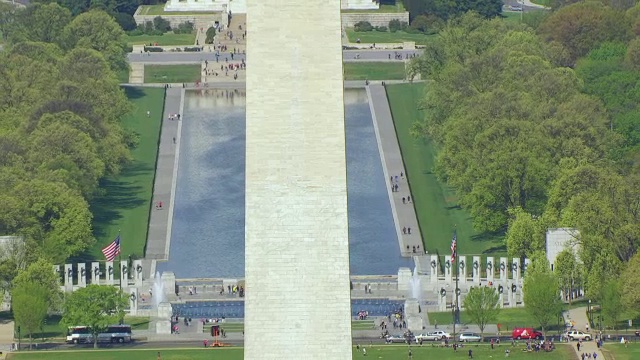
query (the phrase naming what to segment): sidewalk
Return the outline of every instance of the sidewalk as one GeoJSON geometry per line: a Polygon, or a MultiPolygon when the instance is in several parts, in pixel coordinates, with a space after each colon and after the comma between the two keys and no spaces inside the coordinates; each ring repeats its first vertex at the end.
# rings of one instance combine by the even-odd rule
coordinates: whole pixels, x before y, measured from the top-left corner
{"type": "MultiPolygon", "coordinates": [[[[587,307],[582,307],[578,308],[571,309],[563,314],[565,321],[569,322],[573,321],[575,324],[575,329],[578,330],[587,332],[593,334],[595,339],[595,334],[589,328],[589,331],[586,331],[586,327],[588,323],[587,312],[587,307]]],[[[576,341],[570,343],[579,359],[582,353],[588,353],[593,354],[594,352],[598,354],[598,358],[604,359],[603,353],[597,347],[596,343],[593,339],[592,341],[583,341],[580,347],[580,351],[578,351],[576,341]]]]}
{"type": "Polygon", "coordinates": [[[153,201],[149,224],[149,228],[145,259],[164,259],[168,258],[170,229],[170,221],[173,207],[172,190],[177,162],[175,161],[178,155],[179,140],[180,136],[179,131],[181,120],[169,120],[169,114],[176,114],[181,113],[181,105],[183,88],[168,88],[166,92],[158,155],[153,193],[153,201]],[[157,206],[162,201],[162,207],[157,206]]]}
{"type": "Polygon", "coordinates": [[[407,201],[411,194],[404,167],[402,158],[384,86],[377,84],[371,84],[367,89],[376,134],[380,151],[383,158],[383,170],[385,177],[400,248],[402,256],[409,257],[416,255],[424,254],[424,247],[420,230],[412,201],[407,201]],[[398,185],[398,191],[391,191],[392,185],[398,185]],[[407,234],[402,230],[406,228],[407,234]]]}

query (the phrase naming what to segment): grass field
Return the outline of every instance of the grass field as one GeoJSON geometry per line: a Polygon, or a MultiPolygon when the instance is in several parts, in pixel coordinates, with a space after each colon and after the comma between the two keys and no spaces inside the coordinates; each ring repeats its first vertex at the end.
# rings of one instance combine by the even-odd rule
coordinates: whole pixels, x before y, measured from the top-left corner
{"type": "Polygon", "coordinates": [[[126,38],[128,45],[142,45],[157,44],[159,46],[186,45],[195,45],[195,33],[187,34],[180,34],[166,33],[162,35],[147,35],[127,36],[126,38]]]}
{"type": "Polygon", "coordinates": [[[128,131],[134,132],[139,138],[138,146],[130,152],[134,160],[123,168],[119,176],[105,179],[100,186],[106,191],[104,195],[95,199],[91,204],[91,209],[94,216],[93,226],[95,235],[98,241],[88,254],[91,259],[104,259],[101,249],[111,242],[121,231],[121,251],[123,260],[130,255],[143,256],[147,235],[150,206],[157,154],[164,99],[164,89],[158,88],[125,88],[126,93],[134,106],[133,112],[123,120],[123,126],[128,131]],[[146,111],[151,111],[151,117],[147,118],[146,111]]]}
{"type": "Polygon", "coordinates": [[[405,67],[404,63],[400,62],[344,62],[344,74],[345,80],[401,80],[405,78],[405,67]]]}
{"type": "Polygon", "coordinates": [[[164,9],[165,4],[158,4],[156,5],[142,5],[140,11],[140,15],[195,15],[212,14],[215,12],[193,12],[187,11],[169,12],[165,12],[164,9]]]}
{"type": "Polygon", "coordinates": [[[346,31],[349,41],[353,43],[360,39],[361,43],[375,43],[379,44],[386,43],[400,43],[406,41],[412,41],[419,45],[424,45],[436,35],[412,34],[400,31],[394,33],[388,32],[371,31],[367,32],[356,32],[351,28],[347,28],[346,31]]]}
{"type": "Polygon", "coordinates": [[[606,357],[606,360],[633,360],[640,359],[640,343],[630,342],[627,348],[624,345],[612,343],[607,343],[603,349],[603,352],[606,357]]]}
{"type": "MultiPolygon", "coordinates": [[[[159,350],[162,360],[207,360],[211,359],[222,360],[243,360],[243,348],[229,347],[228,348],[152,350],[114,350],[74,351],[56,352],[52,351],[40,352],[24,352],[12,355],[9,359],[28,360],[109,360],[114,359],[127,360],[155,359],[159,350]]],[[[444,348],[412,346],[411,348],[413,359],[436,359],[440,360],[463,359],[468,359],[468,349],[473,350],[473,359],[503,358],[505,346],[499,347],[492,351],[488,345],[468,345],[455,352],[450,348],[444,348]]],[[[404,345],[376,345],[372,346],[366,345],[367,357],[363,356],[362,350],[353,349],[353,358],[393,360],[408,360],[408,348],[404,345]]],[[[547,360],[572,360],[576,359],[574,352],[568,345],[559,344],[554,352],[546,353],[523,353],[520,348],[511,348],[511,353],[509,359],[516,360],[526,359],[547,360]]]]}
{"type": "Polygon", "coordinates": [[[145,83],[188,83],[200,81],[201,77],[201,65],[146,65],[145,68],[144,79],[145,83]]]}
{"type": "Polygon", "coordinates": [[[501,237],[488,234],[481,234],[474,230],[469,213],[460,207],[455,193],[438,179],[433,171],[436,153],[436,149],[433,143],[427,140],[414,138],[410,133],[410,128],[418,119],[422,119],[424,115],[418,108],[418,101],[423,98],[425,83],[413,84],[390,85],[386,87],[388,97],[405,166],[416,210],[426,249],[432,253],[437,251],[442,255],[449,255],[453,229],[457,228],[458,249],[460,254],[465,255],[492,253],[497,256],[506,254],[506,249],[501,237]]]}

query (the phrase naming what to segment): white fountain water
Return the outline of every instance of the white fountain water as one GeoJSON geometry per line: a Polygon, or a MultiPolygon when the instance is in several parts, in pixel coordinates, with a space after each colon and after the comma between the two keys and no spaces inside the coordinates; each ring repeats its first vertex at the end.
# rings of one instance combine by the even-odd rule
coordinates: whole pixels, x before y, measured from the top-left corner
{"type": "Polygon", "coordinates": [[[162,302],[166,302],[166,298],[164,284],[161,278],[160,272],[156,272],[154,280],[152,298],[154,303],[156,307],[162,302]]]}
{"type": "Polygon", "coordinates": [[[414,269],[412,277],[410,281],[411,297],[412,298],[416,299],[420,302],[422,297],[421,294],[422,291],[421,286],[420,278],[418,274],[417,265],[414,269]]]}

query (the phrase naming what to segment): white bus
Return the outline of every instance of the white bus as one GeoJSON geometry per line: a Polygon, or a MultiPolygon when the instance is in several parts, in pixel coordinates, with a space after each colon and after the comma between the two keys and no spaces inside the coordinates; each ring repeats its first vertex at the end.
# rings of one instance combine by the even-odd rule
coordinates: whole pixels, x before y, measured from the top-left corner
{"type": "MultiPolygon", "coordinates": [[[[110,343],[121,343],[130,342],[132,333],[130,325],[111,325],[104,331],[98,334],[97,337],[98,342],[103,343],[107,342],[110,343]]],[[[75,344],[84,343],[93,343],[93,336],[89,327],[85,326],[75,326],[69,328],[67,333],[66,342],[75,344]]]]}

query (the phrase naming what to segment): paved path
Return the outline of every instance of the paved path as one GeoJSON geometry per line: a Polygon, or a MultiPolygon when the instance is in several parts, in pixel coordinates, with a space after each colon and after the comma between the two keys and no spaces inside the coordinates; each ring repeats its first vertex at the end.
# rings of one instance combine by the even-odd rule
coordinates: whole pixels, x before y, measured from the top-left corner
{"type": "MultiPolygon", "coordinates": [[[[129,53],[127,56],[129,62],[140,62],[162,64],[199,63],[206,60],[215,62],[215,51],[205,51],[201,52],[173,52],[151,53],[142,54],[140,53],[129,53]]],[[[404,61],[407,56],[418,55],[422,54],[422,50],[343,50],[343,57],[344,61],[366,62],[377,61],[383,62],[390,61],[404,61]],[[394,60],[395,53],[401,54],[403,60],[394,60]],[[355,59],[357,53],[361,56],[357,59],[355,59]],[[391,60],[388,59],[391,54],[391,60]]],[[[240,54],[235,54],[233,60],[239,60],[246,59],[246,55],[240,54]]],[[[224,61],[226,57],[231,62],[231,57],[227,54],[220,54],[220,61],[224,61]]],[[[206,45],[205,50],[210,49],[206,45]]]]}
{"type": "Polygon", "coordinates": [[[383,156],[383,169],[391,202],[393,216],[396,226],[401,254],[406,257],[422,254],[424,249],[422,240],[413,203],[406,201],[411,194],[393,122],[384,86],[376,84],[372,84],[366,88],[372,110],[375,129],[379,147],[383,156]],[[391,191],[391,186],[398,184],[398,191],[391,191]],[[407,233],[403,233],[406,227],[407,233]]]}
{"type": "MultiPolygon", "coordinates": [[[[578,308],[571,309],[563,314],[565,319],[565,323],[569,323],[572,321],[575,323],[575,330],[586,331],[586,327],[588,323],[587,312],[587,307],[582,307],[578,308]]],[[[582,353],[589,353],[593,354],[595,352],[597,353],[599,359],[604,359],[602,352],[597,347],[596,342],[592,340],[593,341],[583,341],[580,348],[580,351],[578,351],[577,346],[577,342],[572,342],[572,347],[576,353],[579,359],[582,353]]],[[[589,328],[589,334],[590,332],[595,338],[595,334],[589,328]]]]}
{"type": "Polygon", "coordinates": [[[157,164],[153,193],[153,202],[149,225],[146,253],[146,259],[166,259],[168,256],[172,214],[173,210],[173,199],[177,169],[178,148],[180,141],[180,121],[174,120],[168,120],[169,114],[175,114],[182,113],[182,88],[168,88],[166,93],[157,164]],[[156,206],[162,201],[162,208],[156,206]]]}

